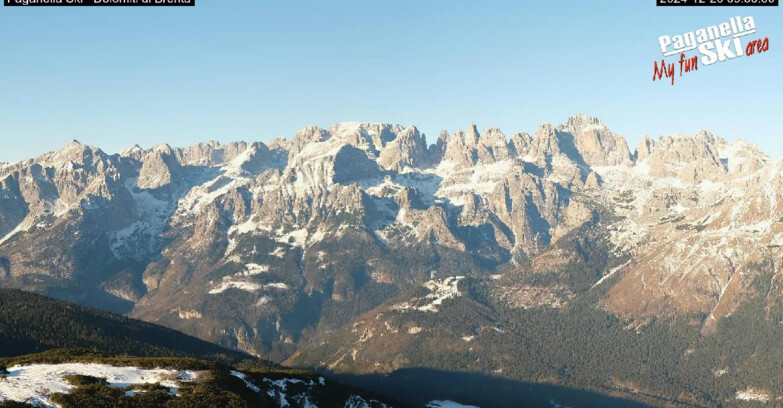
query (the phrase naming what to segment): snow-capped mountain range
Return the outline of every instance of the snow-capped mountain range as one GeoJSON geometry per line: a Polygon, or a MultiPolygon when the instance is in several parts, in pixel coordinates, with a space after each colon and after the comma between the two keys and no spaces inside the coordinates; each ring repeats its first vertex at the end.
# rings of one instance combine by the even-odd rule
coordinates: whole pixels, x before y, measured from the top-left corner
{"type": "MultiPolygon", "coordinates": [[[[484,306],[509,309],[568,308],[576,299],[593,296],[592,305],[638,329],[656,319],[677,316],[691,317],[703,336],[716,331],[717,323],[753,296],[760,295],[771,319],[783,319],[775,307],[783,301],[779,275],[783,242],[783,162],[773,160],[755,145],[741,140],[729,142],[704,131],[691,136],[646,137],[632,152],[624,139],[595,118],[577,114],[560,125],[542,124],[532,136],[526,133],[505,134],[495,127],[480,132],[476,125],[452,134],[443,131],[432,145],[414,126],[342,122],[327,129],[307,126],[288,141],[220,144],[212,141],[181,149],[162,144],[146,150],[136,146],[113,155],[74,141],[56,151],[30,160],[0,166],[0,284],[39,291],[168,325],[203,338],[280,361],[294,358],[324,331],[357,329],[366,313],[410,310],[434,315],[460,295],[476,298],[468,287],[481,286],[484,306]],[[761,294],[751,283],[761,274],[770,277],[771,289],[761,294]],[[587,248],[604,250],[597,259],[587,248]]],[[[411,325],[388,329],[412,337],[420,328],[411,325]]],[[[322,356],[322,364],[338,370],[344,360],[322,356]]],[[[378,370],[404,367],[405,362],[383,361],[378,370]]]]}

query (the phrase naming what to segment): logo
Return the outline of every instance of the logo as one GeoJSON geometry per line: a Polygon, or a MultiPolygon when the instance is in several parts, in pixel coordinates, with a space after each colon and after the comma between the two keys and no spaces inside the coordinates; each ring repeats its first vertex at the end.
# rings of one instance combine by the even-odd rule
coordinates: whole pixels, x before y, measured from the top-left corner
{"type": "Polygon", "coordinates": [[[682,34],[672,35],[663,35],[658,38],[658,42],[663,59],[654,62],[654,70],[653,81],[661,80],[666,76],[674,86],[676,69],[681,77],[686,73],[699,70],[699,65],[707,66],[745,56],[750,56],[769,51],[769,39],[753,37],[756,32],[755,19],[751,16],[736,16],[722,23],[682,34]],[[665,57],[678,56],[675,62],[667,63],[665,57]]]}

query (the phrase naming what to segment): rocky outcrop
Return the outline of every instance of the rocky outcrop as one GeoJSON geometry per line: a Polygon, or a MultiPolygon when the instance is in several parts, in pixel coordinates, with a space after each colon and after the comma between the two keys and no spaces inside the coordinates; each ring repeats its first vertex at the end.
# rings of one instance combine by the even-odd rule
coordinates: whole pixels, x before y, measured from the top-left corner
{"type": "Polygon", "coordinates": [[[140,170],[138,179],[136,184],[138,188],[145,189],[155,189],[168,186],[175,177],[173,173],[177,172],[180,166],[179,162],[173,157],[172,150],[169,146],[165,145],[157,147],[148,153],[142,160],[143,165],[140,170]]]}
{"type": "Polygon", "coordinates": [[[383,149],[380,154],[378,162],[382,167],[392,170],[399,171],[406,167],[413,168],[427,168],[429,163],[428,150],[425,136],[418,131],[415,127],[409,127],[397,135],[395,139],[387,144],[383,149]]]}
{"type": "Polygon", "coordinates": [[[719,156],[715,138],[707,132],[701,132],[693,137],[677,136],[663,137],[653,143],[648,139],[643,140],[637,159],[638,165],[640,165],[654,177],[676,177],[686,182],[693,182],[703,180],[713,179],[725,173],[726,169],[719,156]]]}
{"type": "Polygon", "coordinates": [[[620,136],[611,132],[606,126],[596,118],[592,118],[585,115],[578,115],[568,119],[566,123],[559,127],[559,131],[568,134],[559,136],[561,140],[566,139],[565,143],[572,143],[580,159],[590,166],[611,166],[630,163],[631,157],[626,141],[620,136]]]}

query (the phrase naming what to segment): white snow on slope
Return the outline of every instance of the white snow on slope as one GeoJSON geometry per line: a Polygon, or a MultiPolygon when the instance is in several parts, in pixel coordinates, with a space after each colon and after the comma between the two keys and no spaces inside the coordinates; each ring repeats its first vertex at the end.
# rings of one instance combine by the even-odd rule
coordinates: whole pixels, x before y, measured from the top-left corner
{"type": "Polygon", "coordinates": [[[435,194],[437,196],[449,199],[454,205],[464,205],[464,196],[466,193],[489,194],[493,191],[497,184],[503,181],[511,172],[514,165],[513,161],[509,160],[505,160],[491,164],[480,164],[470,168],[456,172],[448,168],[441,170],[440,168],[436,171],[442,176],[444,180],[435,194]]]}
{"type": "Polygon", "coordinates": [[[197,214],[202,211],[203,207],[213,202],[218,198],[240,187],[245,186],[253,180],[248,177],[232,176],[221,175],[199,186],[193,187],[184,197],[179,200],[177,214],[178,218],[189,214],[197,214]]]}
{"type": "Polygon", "coordinates": [[[447,400],[436,400],[429,402],[426,406],[426,408],[480,408],[472,405],[466,405],[460,404],[456,402],[447,400]]]}
{"type": "Polygon", "coordinates": [[[265,284],[261,284],[250,282],[240,281],[224,280],[221,284],[209,291],[208,294],[219,294],[231,289],[235,289],[253,292],[264,289],[272,289],[287,290],[290,288],[287,284],[278,282],[265,284]]]}
{"type": "Polygon", "coordinates": [[[67,375],[72,374],[91,376],[105,379],[112,387],[125,387],[133,385],[158,383],[163,386],[174,389],[178,388],[180,382],[187,382],[197,377],[197,373],[190,371],[186,371],[162,369],[142,369],[134,367],[117,367],[101,364],[92,364],[71,363],[67,364],[39,364],[23,366],[13,366],[8,369],[9,373],[4,379],[0,379],[0,401],[9,400],[24,402],[28,402],[34,405],[46,407],[57,407],[49,400],[52,393],[68,393],[73,387],[63,378],[67,375]]]}
{"type": "MultiPolygon", "coordinates": [[[[286,379],[272,380],[265,377],[264,382],[271,387],[266,391],[269,396],[277,401],[281,408],[286,407],[290,407],[287,388],[290,384],[305,384],[304,381],[297,379],[286,379]]],[[[305,408],[317,408],[306,396],[297,396],[293,398],[305,408]]]]}
{"type": "MultiPolygon", "coordinates": [[[[352,395],[345,403],[344,408],[371,408],[371,405],[361,397],[356,395],[352,395]]],[[[376,407],[385,408],[391,408],[387,406],[387,405],[375,400],[371,400],[370,402],[375,404],[376,407]]]]}
{"type": "Polygon", "coordinates": [[[749,388],[743,391],[738,391],[734,394],[736,399],[744,401],[748,401],[767,402],[771,400],[771,396],[767,392],[751,388],[749,388]]]}
{"type": "Polygon", "coordinates": [[[430,280],[423,285],[431,292],[423,298],[413,299],[410,301],[394,306],[395,310],[416,310],[424,312],[430,312],[437,313],[440,307],[445,300],[457,297],[462,295],[458,287],[460,281],[464,279],[464,276],[448,277],[442,280],[430,280]]]}
{"type": "Polygon", "coordinates": [[[204,316],[198,311],[194,310],[183,310],[177,309],[175,310],[177,313],[179,318],[184,320],[195,319],[200,319],[204,316]]]}
{"type": "Polygon", "coordinates": [[[7,234],[4,237],[0,238],[0,245],[1,245],[10,239],[16,234],[20,232],[25,232],[29,230],[32,226],[34,220],[29,217],[19,224],[11,231],[7,234]]]}
{"type": "MultiPolygon", "coordinates": [[[[267,393],[271,399],[275,399],[281,408],[286,407],[292,407],[291,402],[295,403],[297,407],[308,408],[318,408],[308,397],[306,393],[289,397],[287,394],[287,387],[292,384],[297,384],[308,385],[309,389],[317,385],[311,380],[309,384],[302,380],[293,378],[273,380],[265,377],[264,383],[269,386],[267,393]]],[[[237,371],[231,371],[232,375],[242,380],[248,388],[257,393],[262,392],[261,388],[249,381],[244,373],[237,371]]],[[[323,385],[322,381],[320,384],[323,385]]]]}
{"type": "Polygon", "coordinates": [[[127,227],[115,232],[111,239],[110,248],[114,255],[121,259],[126,258],[141,260],[154,249],[158,236],[164,231],[169,216],[173,211],[171,204],[165,201],[159,200],[147,191],[134,192],[132,188],[128,188],[135,202],[138,220],[127,227]]]}
{"type": "Polygon", "coordinates": [[[224,281],[215,288],[210,290],[208,293],[213,295],[222,293],[230,289],[235,289],[242,290],[250,292],[254,292],[263,289],[263,285],[255,283],[250,282],[234,281],[224,281]]]}
{"type": "MultiPolygon", "coordinates": [[[[325,386],[325,378],[319,377],[317,382],[313,380],[307,382],[303,380],[294,378],[284,378],[275,380],[268,378],[263,379],[264,386],[269,397],[276,401],[278,406],[282,408],[291,408],[295,407],[308,408],[318,408],[318,406],[309,399],[308,395],[312,393],[315,387],[321,387],[325,386]],[[298,390],[296,394],[292,394],[289,386],[296,385],[307,387],[305,391],[298,390]]],[[[371,408],[370,402],[376,407],[385,408],[390,408],[387,405],[375,400],[366,401],[362,397],[355,395],[351,395],[342,408],[371,408]]],[[[230,373],[244,382],[247,388],[257,393],[263,392],[262,388],[248,380],[246,374],[235,370],[230,373]]]]}
{"type": "Polygon", "coordinates": [[[629,259],[627,262],[612,269],[605,275],[600,278],[596,283],[591,286],[591,289],[594,288],[602,283],[602,282],[611,277],[617,272],[632,262],[629,259]]]}
{"type": "Polygon", "coordinates": [[[220,169],[227,175],[234,176],[241,176],[246,174],[247,172],[241,168],[243,165],[251,160],[255,149],[251,147],[248,147],[235,157],[227,164],[220,169]]]}
{"type": "Polygon", "coordinates": [[[232,370],[230,374],[242,380],[248,388],[257,393],[261,391],[259,387],[253,384],[249,381],[246,379],[246,375],[245,374],[238,371],[232,370]]]}
{"type": "Polygon", "coordinates": [[[269,271],[269,265],[257,264],[253,263],[249,263],[245,265],[245,270],[240,274],[246,276],[251,276],[261,274],[269,271]]]}
{"type": "Polygon", "coordinates": [[[306,228],[301,228],[287,233],[283,233],[281,228],[277,233],[278,234],[277,239],[278,242],[289,244],[293,246],[305,247],[307,240],[308,236],[308,232],[306,228]]]}

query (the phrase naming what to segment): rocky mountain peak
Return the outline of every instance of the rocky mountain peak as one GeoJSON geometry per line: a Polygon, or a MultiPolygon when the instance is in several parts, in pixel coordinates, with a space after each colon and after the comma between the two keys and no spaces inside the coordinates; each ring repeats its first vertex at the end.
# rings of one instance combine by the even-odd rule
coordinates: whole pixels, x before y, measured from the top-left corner
{"type": "Polygon", "coordinates": [[[439,163],[443,160],[448,142],[450,137],[448,131],[444,129],[439,134],[437,141],[428,148],[430,158],[433,164],[439,163]]]}
{"type": "Polygon", "coordinates": [[[44,161],[54,166],[58,164],[71,163],[83,165],[92,163],[94,159],[99,158],[96,156],[106,156],[100,149],[83,144],[77,140],[73,140],[62,147],[47,155],[44,161]]]}
{"type": "Polygon", "coordinates": [[[733,175],[744,175],[754,173],[772,163],[772,159],[758,146],[754,144],[741,139],[737,139],[731,143],[719,138],[716,143],[718,154],[721,159],[726,165],[729,173],[733,175]]]}
{"type": "Polygon", "coordinates": [[[467,127],[466,133],[465,131],[464,135],[464,139],[466,146],[472,147],[477,145],[481,136],[480,132],[479,132],[476,124],[472,123],[467,127]]]}
{"type": "Polygon", "coordinates": [[[532,137],[528,133],[524,132],[518,132],[513,135],[509,144],[509,145],[512,150],[512,154],[516,157],[526,158],[531,154],[532,142],[532,137]]]}
{"type": "Polygon", "coordinates": [[[137,182],[137,187],[144,189],[155,189],[169,185],[173,179],[173,174],[180,168],[180,164],[173,155],[171,147],[167,145],[159,145],[152,149],[143,157],[142,164],[137,182]]]}
{"type": "Polygon", "coordinates": [[[132,146],[124,149],[118,152],[118,155],[122,157],[127,157],[139,160],[144,153],[144,149],[140,146],[137,143],[132,146]]]}
{"type": "Polygon", "coordinates": [[[716,143],[716,139],[712,133],[708,131],[704,130],[700,130],[694,135],[694,139],[695,139],[703,143],[710,145],[715,145],[716,143]]]}
{"type": "Polygon", "coordinates": [[[509,148],[508,142],[506,137],[499,128],[492,127],[484,131],[481,137],[478,141],[477,150],[477,157],[479,162],[484,163],[493,163],[504,160],[510,159],[514,157],[509,148]]]}
{"type": "Polygon", "coordinates": [[[643,161],[650,155],[654,145],[655,145],[655,141],[648,135],[644,135],[642,139],[636,149],[635,158],[637,162],[643,161]]]}
{"type": "Polygon", "coordinates": [[[387,144],[380,153],[379,160],[379,164],[385,168],[389,169],[400,170],[406,166],[413,167],[426,167],[429,161],[427,153],[428,149],[425,136],[414,126],[410,126],[399,133],[395,139],[387,144]]]}
{"type": "Polygon", "coordinates": [[[718,154],[718,147],[715,142],[715,138],[709,132],[701,132],[691,137],[677,134],[660,138],[655,144],[650,144],[648,140],[643,140],[637,155],[637,161],[644,164],[651,174],[657,177],[677,177],[685,181],[691,182],[705,178],[710,179],[726,171],[726,169],[718,154]]]}
{"type": "Polygon", "coordinates": [[[157,152],[164,154],[172,154],[173,150],[171,146],[167,143],[161,143],[154,146],[153,146],[151,150],[157,152]]]}
{"type": "Polygon", "coordinates": [[[561,146],[565,145],[567,151],[572,145],[579,157],[578,159],[591,166],[605,166],[609,165],[630,164],[631,156],[625,139],[611,132],[606,125],[596,118],[581,114],[569,118],[564,125],[557,128],[561,142],[561,146]]]}
{"type": "Polygon", "coordinates": [[[551,156],[560,153],[560,143],[555,129],[550,123],[545,123],[540,125],[532,139],[532,152],[534,157],[538,157],[551,156]]]}
{"type": "Polygon", "coordinates": [[[561,128],[566,131],[581,132],[595,130],[608,130],[607,125],[597,118],[582,114],[578,114],[568,118],[565,123],[561,128]]]}
{"type": "Polygon", "coordinates": [[[365,151],[373,158],[377,158],[385,146],[396,139],[399,134],[404,130],[403,126],[380,123],[343,122],[333,125],[329,130],[329,134],[340,139],[346,143],[365,151]]]}
{"type": "Polygon", "coordinates": [[[459,167],[472,167],[476,162],[475,146],[476,146],[478,139],[478,132],[476,131],[476,135],[469,136],[466,132],[459,130],[454,133],[447,141],[444,156],[444,160],[454,163],[459,167]]]}
{"type": "Polygon", "coordinates": [[[489,128],[480,133],[476,125],[471,123],[465,131],[457,131],[451,138],[443,130],[436,145],[437,150],[445,146],[443,159],[456,164],[459,168],[471,167],[477,164],[488,164],[516,157],[516,151],[513,147],[509,148],[509,141],[499,128],[489,128]]]}

